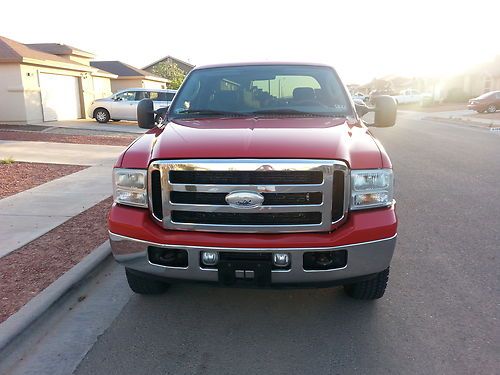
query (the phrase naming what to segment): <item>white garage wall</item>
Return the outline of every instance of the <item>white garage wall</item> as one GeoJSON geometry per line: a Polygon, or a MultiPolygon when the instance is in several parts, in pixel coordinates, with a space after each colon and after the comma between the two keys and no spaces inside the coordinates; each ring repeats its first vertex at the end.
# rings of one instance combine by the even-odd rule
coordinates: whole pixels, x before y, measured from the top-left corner
{"type": "Polygon", "coordinates": [[[142,82],[142,86],[143,88],[158,89],[162,89],[166,88],[166,84],[165,83],[147,80],[143,80],[142,82]]]}
{"type": "Polygon", "coordinates": [[[26,123],[26,116],[24,100],[24,91],[22,83],[21,70],[19,64],[0,64],[0,123],[9,124],[22,124],[26,123]]]}
{"type": "Polygon", "coordinates": [[[98,99],[108,97],[112,95],[110,79],[105,77],[95,77],[94,75],[93,79],[94,91],[94,99],[98,99]]]}

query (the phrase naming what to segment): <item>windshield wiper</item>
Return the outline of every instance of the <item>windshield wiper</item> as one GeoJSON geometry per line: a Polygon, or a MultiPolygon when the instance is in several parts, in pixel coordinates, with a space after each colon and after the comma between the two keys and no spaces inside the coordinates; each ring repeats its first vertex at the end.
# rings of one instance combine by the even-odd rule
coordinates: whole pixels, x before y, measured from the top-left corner
{"type": "Polygon", "coordinates": [[[186,109],[178,112],[178,114],[187,114],[200,115],[229,116],[246,116],[246,114],[239,112],[223,111],[219,110],[205,109],[186,109]]]}

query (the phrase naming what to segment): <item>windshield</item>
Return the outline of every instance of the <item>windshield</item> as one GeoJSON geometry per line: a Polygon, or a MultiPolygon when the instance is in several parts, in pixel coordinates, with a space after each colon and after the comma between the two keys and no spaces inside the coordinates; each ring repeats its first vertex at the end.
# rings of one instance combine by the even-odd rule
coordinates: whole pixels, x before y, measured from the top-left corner
{"type": "Polygon", "coordinates": [[[271,116],[276,115],[301,116],[346,116],[351,114],[351,108],[343,87],[333,69],[327,67],[311,66],[279,65],[270,65],[266,66],[242,66],[200,69],[192,72],[176,96],[169,113],[170,118],[184,118],[206,116],[271,116]]]}
{"type": "Polygon", "coordinates": [[[485,93],[477,97],[477,99],[483,99],[488,98],[496,93],[494,92],[488,92],[486,93],[485,93]]]}

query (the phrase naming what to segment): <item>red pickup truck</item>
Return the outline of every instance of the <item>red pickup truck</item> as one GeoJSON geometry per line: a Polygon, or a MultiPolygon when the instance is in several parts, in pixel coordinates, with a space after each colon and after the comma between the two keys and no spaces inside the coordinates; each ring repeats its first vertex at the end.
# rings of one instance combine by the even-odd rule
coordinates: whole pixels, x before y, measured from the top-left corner
{"type": "Polygon", "coordinates": [[[297,286],[301,287],[342,285],[349,296],[360,299],[376,299],[383,296],[388,281],[389,267],[396,243],[397,221],[393,196],[393,173],[391,163],[383,147],[370,132],[367,126],[389,127],[396,123],[396,103],[392,97],[378,96],[374,107],[354,105],[333,67],[316,64],[266,63],[214,65],[196,68],[187,77],[174,99],[162,124],[156,125],[152,102],[145,98],[138,106],[139,127],[151,129],[128,147],[119,158],[113,171],[114,203],[109,216],[109,234],[114,258],[125,266],[129,285],[134,292],[144,294],[162,293],[174,281],[212,282],[216,284],[264,287],[297,286]],[[373,124],[366,124],[360,117],[371,111],[375,112],[373,124]]]}

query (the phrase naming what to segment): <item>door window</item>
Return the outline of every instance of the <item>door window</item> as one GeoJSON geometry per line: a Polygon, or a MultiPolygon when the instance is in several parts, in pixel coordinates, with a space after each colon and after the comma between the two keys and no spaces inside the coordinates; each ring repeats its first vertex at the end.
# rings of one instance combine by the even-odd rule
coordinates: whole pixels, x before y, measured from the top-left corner
{"type": "Polygon", "coordinates": [[[126,92],[120,93],[115,96],[116,100],[123,101],[132,101],[136,100],[136,93],[132,91],[128,91],[126,92]]]}
{"type": "Polygon", "coordinates": [[[138,91],[136,94],[136,100],[149,99],[151,98],[152,100],[151,95],[152,93],[148,91],[138,91]]]}
{"type": "Polygon", "coordinates": [[[162,92],[158,93],[158,101],[164,101],[168,102],[172,101],[175,94],[173,93],[162,92]]]}

